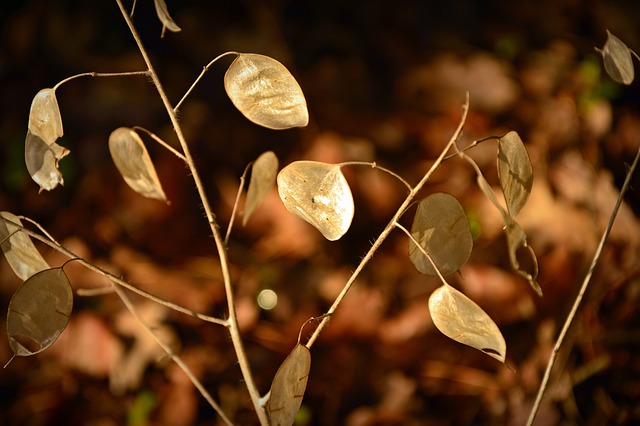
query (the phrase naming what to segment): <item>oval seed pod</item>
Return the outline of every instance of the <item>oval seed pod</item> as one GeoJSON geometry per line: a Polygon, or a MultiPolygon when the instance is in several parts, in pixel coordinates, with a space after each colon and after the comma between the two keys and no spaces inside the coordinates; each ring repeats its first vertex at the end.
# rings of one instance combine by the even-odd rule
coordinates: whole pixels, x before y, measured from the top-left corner
{"type": "MultiPolygon", "coordinates": [[[[446,193],[434,193],[422,200],[418,206],[411,230],[411,235],[429,255],[442,275],[448,275],[460,269],[468,260],[472,250],[473,242],[468,220],[465,211],[455,197],[446,193]]],[[[409,240],[409,253],[411,261],[419,272],[436,277],[437,273],[429,260],[416,245],[413,240],[409,240]]]]}
{"type": "Polygon", "coordinates": [[[458,342],[477,349],[504,363],[506,356],[506,343],[499,329],[492,319],[474,302],[462,293],[448,284],[444,284],[433,292],[429,299],[429,310],[435,326],[448,337],[458,342]]]}
{"type": "Polygon", "coordinates": [[[42,139],[48,145],[54,144],[59,137],[63,136],[63,128],[60,111],[54,89],[50,88],[46,88],[39,91],[35,96],[32,102],[29,115],[28,130],[34,135],[42,139]]]}
{"type": "Polygon", "coordinates": [[[73,301],[73,295],[69,281],[62,268],[54,268],[41,271],[32,276],[23,283],[14,294],[9,305],[7,317],[7,330],[10,346],[16,356],[30,356],[45,350],[57,339],[66,326],[72,311],[73,301]]]}
{"type": "Polygon", "coordinates": [[[143,142],[140,137],[133,129],[122,127],[113,131],[109,138],[109,149],[113,160],[118,170],[126,182],[133,190],[146,197],[162,201],[166,201],[166,197],[161,185],[154,166],[143,142]]]}
{"type": "Polygon", "coordinates": [[[277,130],[295,127],[302,127],[308,125],[309,117],[305,97],[298,83],[283,64],[267,56],[256,54],[240,54],[232,63],[225,74],[224,79],[225,90],[235,106],[247,119],[261,126],[277,130]]]}
{"type": "Polygon", "coordinates": [[[607,40],[603,48],[600,52],[602,54],[605,70],[610,77],[617,82],[628,85],[632,83],[634,79],[634,69],[631,54],[631,52],[624,42],[607,30],[607,40]]]}
{"type": "Polygon", "coordinates": [[[335,241],[342,237],[350,227],[354,214],[354,203],[350,188],[343,174],[339,165],[335,165],[312,161],[297,161],[290,164],[280,171],[277,177],[278,190],[280,198],[287,209],[292,213],[300,217],[318,229],[328,240],[335,241]]]}

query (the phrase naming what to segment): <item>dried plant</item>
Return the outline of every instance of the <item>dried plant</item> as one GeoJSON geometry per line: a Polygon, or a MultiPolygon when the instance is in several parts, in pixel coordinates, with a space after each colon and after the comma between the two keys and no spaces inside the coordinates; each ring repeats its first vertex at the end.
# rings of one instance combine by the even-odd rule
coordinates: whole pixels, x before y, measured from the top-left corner
{"type": "MultiPolygon", "coordinates": [[[[149,131],[139,128],[119,127],[107,138],[113,162],[127,184],[142,196],[166,203],[167,197],[139,132],[145,132],[186,164],[196,186],[214,240],[228,307],[225,317],[211,317],[164,300],[139,288],[114,274],[91,264],[65,248],[39,226],[33,231],[21,221],[29,219],[6,212],[1,212],[0,239],[5,259],[23,282],[9,303],[7,323],[10,346],[16,356],[31,356],[48,348],[64,330],[71,315],[73,300],[71,286],[63,268],[70,262],[75,262],[106,278],[131,314],[140,322],[169,356],[180,366],[224,423],[234,423],[167,342],[143,320],[127,296],[127,291],[134,292],[152,301],[227,329],[259,423],[265,425],[292,425],[301,404],[309,377],[313,344],[384,240],[395,230],[405,233],[409,240],[407,254],[419,273],[439,278],[441,284],[430,297],[428,307],[435,326],[449,338],[479,350],[501,362],[506,362],[507,345],[497,325],[475,302],[448,283],[446,277],[457,272],[468,260],[473,249],[473,240],[465,207],[451,194],[437,192],[418,198],[425,185],[443,162],[455,158],[468,162],[475,172],[478,186],[499,212],[503,220],[510,262],[514,272],[524,278],[540,297],[542,292],[537,280],[538,273],[536,256],[516,218],[528,199],[533,185],[533,168],[523,142],[516,131],[475,141],[464,147],[459,146],[470,105],[468,94],[463,103],[460,121],[438,157],[417,183],[412,184],[394,172],[371,162],[348,162],[337,164],[301,160],[290,163],[280,170],[277,157],[269,150],[247,166],[241,180],[231,219],[223,236],[221,226],[208,201],[203,183],[176,113],[209,68],[224,56],[236,56],[224,75],[224,87],[233,104],[251,122],[270,129],[283,129],[306,126],[310,119],[302,89],[290,72],[277,60],[260,54],[225,52],[211,61],[177,104],[171,103],[132,21],[135,5],[128,11],[120,0],[116,0],[147,68],[141,71],[107,74],[90,72],[74,76],[36,94],[31,107],[25,144],[25,161],[30,175],[42,190],[51,191],[64,182],[57,163],[70,152],[56,143],[63,134],[62,120],[55,89],[80,77],[120,77],[140,75],[149,77],[162,101],[181,148],[176,150],[149,131]],[[240,331],[228,255],[228,244],[247,174],[251,171],[242,223],[246,223],[276,182],[281,201],[290,212],[311,224],[329,241],[341,239],[350,230],[355,210],[354,199],[342,169],[361,165],[394,176],[407,190],[407,195],[359,263],[328,310],[317,319],[317,327],[306,341],[302,337],[303,323],[297,343],[278,370],[266,395],[261,395],[256,385],[240,331]],[[499,201],[470,153],[480,142],[497,141],[497,170],[504,201],[499,201]],[[33,238],[69,257],[62,266],[50,267],[32,243],[33,238]],[[524,270],[517,259],[522,248],[531,258],[532,270],[524,270]],[[416,205],[416,210],[410,231],[399,222],[416,205]]],[[[633,81],[632,52],[611,33],[601,52],[607,72],[615,80],[628,85],[633,81]]],[[[175,32],[181,29],[170,16],[165,1],[155,0],[156,11],[164,29],[175,32]]],[[[590,278],[592,268],[554,350],[556,354],[590,278]]],[[[617,205],[593,262],[595,266],[617,211],[617,205]]],[[[548,374],[531,415],[532,422],[548,379],[548,374]]],[[[552,357],[547,373],[553,365],[552,357]]]]}

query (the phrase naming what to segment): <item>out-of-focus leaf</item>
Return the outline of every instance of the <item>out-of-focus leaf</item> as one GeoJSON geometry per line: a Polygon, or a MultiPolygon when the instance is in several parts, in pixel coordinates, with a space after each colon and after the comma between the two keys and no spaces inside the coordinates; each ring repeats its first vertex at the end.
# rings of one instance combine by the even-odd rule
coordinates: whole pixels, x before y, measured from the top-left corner
{"type": "Polygon", "coordinates": [[[600,52],[602,54],[605,70],[610,77],[617,82],[628,85],[634,80],[634,69],[630,50],[622,41],[607,30],[607,40],[603,48],[600,52]]]}
{"type": "MultiPolygon", "coordinates": [[[[455,197],[446,193],[434,193],[421,201],[418,206],[411,230],[411,235],[429,255],[442,275],[448,275],[456,271],[468,261],[471,252],[473,243],[468,220],[464,210],[455,197]]],[[[430,261],[418,248],[414,241],[409,240],[409,252],[410,258],[415,267],[422,273],[433,276],[438,275],[430,261]]]]}
{"type": "Polygon", "coordinates": [[[296,415],[301,405],[306,388],[310,369],[311,357],[309,349],[305,346],[298,343],[279,368],[273,380],[270,392],[270,396],[266,406],[271,426],[289,426],[293,425],[296,415]]]}
{"type": "Polygon", "coordinates": [[[270,190],[275,183],[278,170],[278,160],[276,156],[272,151],[268,151],[259,156],[252,166],[251,176],[247,196],[243,218],[243,225],[245,225],[253,212],[270,190]]]}
{"type": "Polygon", "coordinates": [[[433,292],[429,299],[429,307],[432,319],[436,327],[449,338],[482,351],[501,362],[505,362],[506,352],[506,343],[499,329],[492,319],[474,302],[459,291],[447,284],[445,284],[433,292]]]}
{"type": "Polygon", "coordinates": [[[498,156],[498,173],[501,185],[509,213],[514,218],[525,204],[531,192],[533,181],[533,169],[527,152],[522,141],[516,132],[512,131],[499,139],[498,156]]]}
{"type": "Polygon", "coordinates": [[[505,232],[506,236],[510,262],[512,269],[528,281],[531,286],[538,295],[542,297],[542,291],[537,281],[537,259],[533,250],[527,244],[526,239],[526,235],[520,226],[515,220],[498,202],[492,189],[484,177],[480,173],[477,176],[477,183],[483,192],[491,202],[500,212],[503,218],[505,225],[505,232]],[[533,262],[536,267],[532,274],[520,269],[519,263],[517,259],[517,251],[522,247],[526,247],[529,251],[533,262]]]}
{"type": "Polygon", "coordinates": [[[354,213],[354,203],[350,188],[341,170],[339,165],[335,165],[312,161],[297,161],[290,164],[280,171],[277,178],[279,196],[287,209],[316,227],[328,240],[334,241],[342,237],[349,229],[354,213]]]}
{"type": "Polygon", "coordinates": [[[35,247],[29,236],[20,231],[16,224],[22,225],[20,219],[11,213],[4,211],[0,213],[3,218],[8,219],[10,222],[0,219],[0,238],[2,251],[11,267],[18,277],[25,281],[36,273],[49,268],[49,266],[35,247]]]}
{"type": "Polygon", "coordinates": [[[62,175],[58,168],[58,161],[69,154],[69,150],[54,143],[50,145],[44,142],[42,138],[33,134],[28,130],[25,142],[25,161],[28,171],[32,178],[40,187],[40,191],[45,190],[50,191],[60,184],[64,183],[62,175]]]}
{"type": "Polygon", "coordinates": [[[133,190],[146,197],[163,201],[167,200],[159,180],[154,166],[144,144],[139,136],[133,129],[122,127],[113,131],[109,138],[109,149],[113,160],[118,170],[126,182],[133,190]]]}
{"type": "Polygon", "coordinates": [[[54,144],[57,139],[63,135],[63,128],[60,111],[54,89],[46,88],[37,93],[32,102],[29,116],[28,129],[32,134],[39,137],[48,145],[54,144]]]}
{"type": "Polygon", "coordinates": [[[155,7],[157,15],[164,27],[168,29],[173,32],[177,32],[181,31],[181,29],[170,16],[167,6],[164,0],[154,0],[155,7]]]}
{"type": "Polygon", "coordinates": [[[515,220],[514,217],[527,200],[531,190],[525,182],[532,181],[532,175],[526,171],[531,166],[526,152],[516,152],[523,149],[508,145],[520,146],[521,142],[516,134],[504,141],[500,141],[501,145],[499,149],[498,168],[509,212],[498,202],[493,190],[486,180],[477,166],[472,162],[477,174],[477,183],[482,191],[502,215],[505,227],[510,263],[513,270],[526,279],[537,294],[542,297],[542,291],[537,281],[537,259],[535,253],[531,247],[527,245],[526,234],[515,220]],[[533,274],[522,270],[517,259],[517,251],[523,247],[527,248],[530,253],[534,268],[533,274]],[[518,173],[524,176],[531,176],[531,178],[520,181],[518,173]],[[524,156],[525,158],[516,159],[524,156]]]}
{"type": "Polygon", "coordinates": [[[50,346],[58,337],[66,326],[72,311],[73,297],[69,281],[62,268],[53,268],[41,271],[32,276],[23,283],[14,294],[10,302],[7,317],[7,329],[10,346],[16,356],[29,356],[42,351],[50,346]]]}
{"type": "Polygon", "coordinates": [[[537,294],[542,297],[543,293],[542,290],[537,281],[537,259],[534,253],[527,244],[526,235],[518,223],[513,218],[508,218],[505,230],[509,254],[510,263],[513,270],[528,281],[530,285],[537,294]],[[517,251],[523,247],[528,247],[535,267],[534,273],[529,273],[521,269],[517,257],[517,251]]]}
{"type": "Polygon", "coordinates": [[[227,93],[233,103],[246,118],[259,125],[273,129],[282,129],[307,126],[309,118],[306,101],[302,89],[286,67],[276,60],[266,56],[257,54],[239,54],[229,67],[224,78],[224,85],[227,93]]]}

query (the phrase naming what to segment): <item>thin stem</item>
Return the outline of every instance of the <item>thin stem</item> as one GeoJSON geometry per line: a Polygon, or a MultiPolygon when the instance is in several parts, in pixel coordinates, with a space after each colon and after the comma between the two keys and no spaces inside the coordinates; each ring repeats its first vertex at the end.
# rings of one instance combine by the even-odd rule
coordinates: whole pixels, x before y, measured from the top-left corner
{"type": "Polygon", "coordinates": [[[151,78],[164,105],[177,136],[196,187],[217,248],[226,295],[229,316],[228,320],[231,339],[245,383],[261,425],[267,426],[269,422],[265,409],[260,403],[260,395],[257,389],[242,341],[239,329],[234,295],[231,280],[228,257],[225,244],[209,202],[203,185],[188,146],[175,110],[169,100],[137,31],[126,11],[121,0],[115,0],[148,68],[151,78]]]}
{"type": "Polygon", "coordinates": [[[168,144],[152,132],[142,127],[138,126],[134,126],[133,129],[142,131],[146,133],[153,139],[161,145],[172,153],[177,157],[186,162],[186,159],[184,155],[168,144]]]}
{"type": "Polygon", "coordinates": [[[185,101],[189,94],[193,91],[195,87],[203,77],[209,69],[215,62],[224,57],[230,55],[234,55],[238,56],[240,54],[234,51],[230,51],[219,55],[211,61],[205,66],[200,74],[196,79],[191,86],[187,91],[182,98],[174,108],[174,111],[178,111],[183,102],[185,101]]]}
{"type": "Polygon", "coordinates": [[[380,166],[375,162],[350,161],[348,162],[344,162],[339,164],[340,167],[354,165],[362,165],[369,166],[389,174],[398,180],[402,183],[407,187],[410,192],[413,188],[406,180],[396,173],[384,167],[380,166]]]}
{"type": "Polygon", "coordinates": [[[132,71],[130,72],[104,73],[94,72],[88,72],[75,75],[67,78],[57,83],[53,88],[53,90],[57,90],[57,88],[63,84],[68,82],[74,79],[82,77],[119,77],[128,76],[143,75],[148,76],[150,72],[146,71],[132,71]]]}
{"type": "Polygon", "coordinates": [[[416,246],[420,252],[424,255],[431,264],[437,275],[441,281],[445,285],[449,285],[444,278],[430,255],[422,246],[404,226],[397,222],[396,221],[395,226],[404,232],[408,237],[416,246]]]}
{"type": "Polygon", "coordinates": [[[474,141],[473,142],[461,150],[456,150],[457,152],[450,155],[444,158],[446,159],[443,160],[448,160],[461,154],[475,147],[479,144],[488,140],[497,139],[499,139],[503,136],[490,136],[474,141]]]}
{"type": "Polygon", "coordinates": [[[124,291],[115,283],[113,283],[113,288],[129,311],[144,328],[153,338],[157,343],[165,352],[183,371],[205,399],[227,425],[234,425],[225,414],[203,385],[183,360],[177,355],[173,351],[145,322],[141,317],[137,310],[124,291]]]}
{"type": "Polygon", "coordinates": [[[431,167],[416,186],[411,189],[408,195],[384,229],[377,238],[356,269],[346,283],[342,290],[326,313],[327,316],[323,319],[307,342],[306,346],[310,348],[318,337],[321,331],[328,325],[331,315],[337,308],[346,295],[360,273],[372,258],[374,254],[394,228],[401,217],[419,192],[442,162],[447,153],[455,143],[462,131],[467,115],[469,108],[469,95],[467,92],[465,102],[462,109],[462,116],[459,124],[452,137],[431,167]]]}
{"type": "Polygon", "coordinates": [[[46,238],[30,230],[19,224],[0,216],[0,219],[19,228],[19,231],[43,243],[62,254],[77,262],[86,268],[102,276],[111,281],[115,282],[125,288],[159,304],[176,311],[195,317],[204,321],[213,323],[228,327],[229,323],[225,320],[205,315],[199,313],[168,301],[138,288],[105,270],[88,262],[55,241],[46,238]]]}
{"type": "Polygon", "coordinates": [[[235,218],[239,204],[241,195],[245,184],[246,178],[247,173],[251,166],[252,166],[253,162],[246,166],[242,175],[240,178],[240,181],[230,220],[227,229],[224,241],[225,245],[227,245],[229,240],[232,228],[235,221],[235,218]]]}
{"type": "Polygon", "coordinates": [[[39,223],[25,216],[20,215],[22,216],[17,216],[20,218],[19,219],[27,221],[31,223],[35,226],[48,238],[53,242],[58,245],[60,245],[39,223]]]}
{"type": "Polygon", "coordinates": [[[86,297],[99,296],[113,293],[114,291],[112,286],[104,286],[106,287],[94,288],[90,289],[82,288],[76,290],[76,295],[86,297]]]}
{"type": "Polygon", "coordinates": [[[622,203],[624,195],[628,188],[633,174],[640,159],[640,147],[633,162],[629,170],[611,215],[607,226],[602,236],[599,244],[593,258],[589,269],[584,279],[578,294],[564,324],[556,342],[549,360],[535,401],[526,425],[531,426],[536,417],[545,391],[547,387],[554,364],[571,325],[590,282],[594,271],[602,253],[604,245],[609,235],[612,228],[619,209],[622,203]]]}

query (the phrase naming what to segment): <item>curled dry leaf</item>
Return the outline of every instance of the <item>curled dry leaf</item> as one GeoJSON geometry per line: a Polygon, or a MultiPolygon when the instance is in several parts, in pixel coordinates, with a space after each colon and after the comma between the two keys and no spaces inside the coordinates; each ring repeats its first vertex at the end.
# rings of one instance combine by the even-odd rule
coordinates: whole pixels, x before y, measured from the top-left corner
{"type": "Polygon", "coordinates": [[[511,215],[501,206],[496,197],[493,190],[484,177],[478,170],[477,178],[477,182],[480,188],[491,202],[500,212],[504,220],[510,262],[512,269],[528,281],[530,285],[539,296],[542,296],[542,290],[537,282],[537,259],[535,253],[527,243],[525,232],[511,215]],[[517,251],[522,247],[526,247],[529,251],[534,267],[533,273],[529,273],[521,269],[517,257],[517,251]]]}
{"type": "Polygon", "coordinates": [[[243,219],[243,225],[245,225],[253,212],[274,185],[278,170],[278,160],[276,156],[272,151],[268,151],[259,156],[252,166],[251,176],[248,190],[243,219]]]}
{"type": "Polygon", "coordinates": [[[335,165],[312,161],[296,161],[281,170],[277,177],[277,182],[279,195],[287,210],[307,221],[319,230],[327,240],[335,241],[342,237],[350,227],[354,212],[354,203],[350,188],[341,170],[339,165],[335,165]]]}
{"type": "Polygon", "coordinates": [[[515,271],[521,276],[526,279],[534,291],[541,297],[544,295],[541,288],[537,281],[538,270],[537,269],[537,259],[535,254],[532,249],[528,246],[525,233],[517,222],[513,219],[509,217],[505,230],[511,267],[515,271]],[[533,273],[530,273],[520,268],[520,265],[517,259],[517,251],[523,247],[528,248],[534,267],[533,273]]]}
{"type": "Polygon", "coordinates": [[[634,80],[634,69],[630,50],[622,41],[607,30],[607,40],[603,48],[600,52],[602,54],[605,70],[610,77],[617,82],[628,85],[634,80]]]}
{"type": "Polygon", "coordinates": [[[505,362],[506,354],[506,343],[499,329],[492,319],[474,302],[459,291],[448,284],[444,284],[433,292],[429,299],[429,309],[435,326],[449,338],[482,351],[501,362],[505,362]]]}
{"type": "Polygon", "coordinates": [[[122,127],[113,131],[109,138],[109,149],[113,160],[118,170],[126,182],[133,190],[146,197],[163,201],[167,200],[159,180],[154,166],[144,144],[139,136],[133,129],[122,127]]]}
{"type": "Polygon", "coordinates": [[[279,368],[273,380],[268,401],[266,407],[271,425],[276,426],[288,426],[293,425],[296,415],[301,405],[306,388],[310,369],[311,357],[309,349],[305,346],[298,343],[279,368]]]}
{"type": "MultiPolygon", "coordinates": [[[[434,193],[421,201],[418,206],[411,230],[411,235],[429,255],[442,275],[448,275],[456,271],[467,262],[471,253],[473,242],[468,220],[464,210],[455,197],[446,193],[434,193]]],[[[419,272],[436,277],[437,273],[429,260],[418,248],[414,241],[409,240],[409,254],[412,262],[419,272]]]]}
{"type": "Polygon", "coordinates": [[[20,219],[11,213],[3,211],[0,216],[8,221],[0,219],[0,238],[2,251],[11,267],[18,277],[25,281],[38,272],[50,268],[34,245],[29,236],[19,231],[20,228],[14,224],[22,225],[20,219]]]}
{"type": "Polygon", "coordinates": [[[226,92],[237,109],[249,120],[259,125],[273,129],[282,129],[307,126],[309,119],[307,105],[302,89],[286,67],[276,60],[266,56],[257,54],[239,54],[229,67],[224,77],[224,84],[226,92]]]}
{"type": "Polygon", "coordinates": [[[510,217],[515,217],[528,200],[533,184],[533,169],[527,152],[522,141],[516,132],[512,131],[499,139],[498,154],[498,172],[499,178],[510,217]]]}
{"type": "Polygon", "coordinates": [[[41,352],[50,346],[58,337],[66,326],[72,311],[73,295],[69,281],[62,268],[54,268],[41,271],[32,276],[23,283],[14,294],[10,302],[7,317],[7,329],[10,346],[16,356],[29,356],[41,352]]]}
{"type": "Polygon", "coordinates": [[[167,6],[164,0],[154,0],[155,7],[157,15],[164,27],[173,32],[177,32],[181,31],[181,29],[170,16],[167,6]]]}
{"type": "Polygon", "coordinates": [[[58,168],[58,161],[69,154],[69,150],[54,143],[50,145],[44,142],[42,138],[27,131],[25,143],[25,161],[28,171],[32,178],[40,187],[40,191],[45,190],[49,191],[64,183],[62,175],[58,168]]]}
{"type": "Polygon", "coordinates": [[[37,93],[32,102],[29,115],[28,130],[34,135],[40,138],[48,145],[54,144],[57,139],[63,135],[63,128],[60,111],[55,93],[55,89],[45,88],[37,93]]]}

